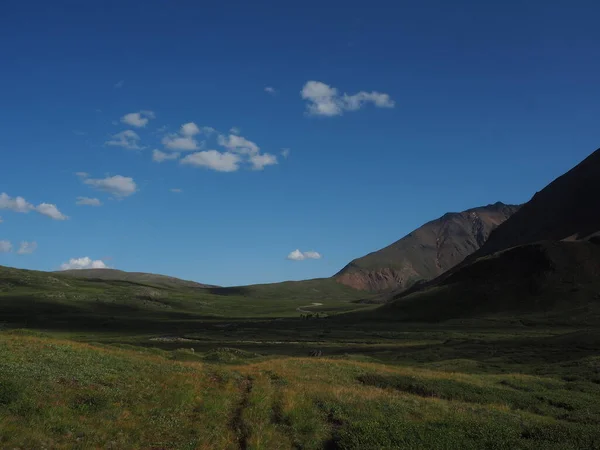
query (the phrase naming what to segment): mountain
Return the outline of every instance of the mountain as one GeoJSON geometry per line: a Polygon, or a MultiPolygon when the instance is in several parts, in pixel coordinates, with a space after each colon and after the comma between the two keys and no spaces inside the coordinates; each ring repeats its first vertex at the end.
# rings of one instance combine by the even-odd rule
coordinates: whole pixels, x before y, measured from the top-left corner
{"type": "Polygon", "coordinates": [[[439,321],[477,317],[503,316],[508,317],[525,317],[529,316],[567,323],[598,323],[600,319],[600,242],[596,240],[571,242],[559,241],[545,241],[519,246],[478,259],[454,271],[434,285],[408,295],[403,295],[381,307],[380,313],[409,321],[439,321]]]}
{"type": "Polygon", "coordinates": [[[134,283],[151,285],[155,287],[166,288],[214,288],[215,286],[204,284],[163,275],[138,272],[129,272],[112,269],[79,269],[75,270],[69,270],[57,272],[58,273],[74,277],[95,280],[125,281],[134,283]]]}
{"type": "Polygon", "coordinates": [[[518,210],[520,206],[498,203],[471,209],[458,213],[449,213],[422,226],[389,246],[352,261],[334,276],[338,282],[361,290],[382,291],[408,288],[417,282],[430,280],[453,267],[482,246],[495,228],[502,224],[518,210]]]}
{"type": "Polygon", "coordinates": [[[533,198],[493,233],[483,247],[473,256],[482,256],[519,245],[545,240],[573,240],[585,238],[600,230],[600,208],[598,207],[600,198],[600,148],[575,167],[555,180],[541,191],[536,193],[533,198]]]}
{"type": "Polygon", "coordinates": [[[397,291],[391,297],[392,302],[382,307],[382,312],[389,315],[392,311],[407,320],[443,320],[493,314],[540,314],[566,321],[573,317],[580,321],[592,321],[600,319],[600,214],[598,207],[600,195],[600,149],[537,193],[509,219],[497,228],[482,247],[457,266],[428,283],[410,291],[397,291]]]}

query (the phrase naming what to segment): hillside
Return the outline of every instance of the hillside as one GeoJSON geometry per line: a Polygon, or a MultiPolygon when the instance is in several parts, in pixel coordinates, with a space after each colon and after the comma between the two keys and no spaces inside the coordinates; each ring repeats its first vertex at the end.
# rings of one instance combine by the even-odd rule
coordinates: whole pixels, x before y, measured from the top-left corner
{"type": "Polygon", "coordinates": [[[369,306],[352,302],[364,298],[364,293],[342,285],[330,279],[321,279],[260,285],[225,288],[198,288],[195,284],[161,284],[143,278],[133,282],[128,276],[124,280],[119,271],[92,271],[93,274],[109,274],[105,280],[97,276],[89,278],[64,273],[34,271],[0,266],[0,329],[2,324],[68,330],[120,329],[129,331],[136,330],[171,330],[183,327],[196,328],[199,321],[225,317],[298,317],[301,313],[313,312],[330,313],[365,308],[369,306]]]}
{"type": "Polygon", "coordinates": [[[545,240],[582,239],[600,230],[600,209],[598,205],[600,197],[600,149],[598,149],[578,165],[555,180],[539,192],[507,221],[496,229],[482,248],[474,256],[482,256],[519,245],[545,240]]]}
{"type": "Polygon", "coordinates": [[[408,288],[416,282],[430,280],[453,267],[484,244],[492,231],[515,213],[520,207],[499,202],[494,204],[471,209],[458,213],[449,213],[422,226],[389,246],[352,261],[333,277],[339,282],[357,289],[374,291],[401,290],[408,288]]]}
{"type": "Polygon", "coordinates": [[[595,239],[591,241],[566,242],[547,241],[515,247],[477,260],[448,275],[433,286],[400,298],[381,307],[379,314],[391,314],[400,319],[410,321],[443,321],[451,319],[466,319],[475,317],[542,318],[560,323],[593,324],[600,323],[600,243],[595,239]]]}
{"type": "Polygon", "coordinates": [[[138,272],[128,272],[119,270],[102,268],[104,269],[87,269],[69,270],[57,272],[58,273],[74,277],[89,279],[103,280],[126,281],[135,283],[152,285],[157,287],[170,288],[184,287],[189,288],[200,288],[217,287],[210,285],[204,284],[163,275],[138,272]]]}
{"type": "Polygon", "coordinates": [[[515,315],[541,314],[582,321],[597,322],[600,317],[600,240],[594,236],[600,229],[600,210],[596,207],[600,193],[600,149],[540,191],[507,221],[496,229],[482,247],[460,264],[430,282],[411,291],[397,291],[391,297],[392,302],[382,308],[381,313],[387,314],[393,311],[399,317],[408,320],[442,320],[494,314],[515,315]]]}

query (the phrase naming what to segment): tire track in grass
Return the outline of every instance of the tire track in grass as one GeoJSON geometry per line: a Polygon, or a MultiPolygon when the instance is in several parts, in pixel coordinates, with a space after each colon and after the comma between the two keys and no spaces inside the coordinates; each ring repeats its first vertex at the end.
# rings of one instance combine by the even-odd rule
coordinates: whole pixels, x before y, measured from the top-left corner
{"type": "Polygon", "coordinates": [[[243,417],[244,410],[249,406],[249,399],[253,386],[253,380],[251,376],[246,376],[241,382],[241,399],[237,407],[234,412],[230,425],[236,435],[238,446],[240,450],[247,450],[248,446],[248,441],[250,437],[250,429],[249,424],[246,423],[243,417]]]}

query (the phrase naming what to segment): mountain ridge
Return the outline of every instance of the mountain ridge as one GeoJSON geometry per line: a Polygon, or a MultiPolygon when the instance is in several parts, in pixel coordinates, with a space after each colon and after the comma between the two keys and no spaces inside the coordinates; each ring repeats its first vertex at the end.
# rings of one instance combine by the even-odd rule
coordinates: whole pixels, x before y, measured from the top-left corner
{"type": "Polygon", "coordinates": [[[444,320],[478,314],[496,314],[523,311],[579,317],[600,318],[600,210],[596,207],[600,193],[600,148],[538,192],[509,219],[496,228],[484,245],[458,265],[429,282],[405,291],[397,290],[388,297],[388,303],[381,311],[412,319],[444,320]]]}
{"type": "Polygon", "coordinates": [[[405,289],[417,283],[432,279],[454,266],[483,245],[492,231],[518,210],[519,205],[511,205],[498,202],[473,208],[460,212],[451,212],[430,221],[388,246],[370,253],[349,263],[333,277],[339,282],[358,289],[378,292],[397,289],[405,289]]]}

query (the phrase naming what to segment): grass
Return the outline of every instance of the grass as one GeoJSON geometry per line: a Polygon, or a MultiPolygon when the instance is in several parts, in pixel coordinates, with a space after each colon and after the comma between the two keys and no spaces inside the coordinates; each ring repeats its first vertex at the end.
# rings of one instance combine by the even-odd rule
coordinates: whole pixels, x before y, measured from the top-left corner
{"type": "Polygon", "coordinates": [[[568,369],[571,378],[565,379],[561,362],[546,368],[553,374],[527,375],[516,373],[462,373],[424,364],[396,365],[357,361],[352,359],[268,357],[227,349],[219,352],[233,354],[237,361],[226,358],[226,365],[212,353],[194,354],[195,360],[182,361],[176,354],[183,352],[74,342],[16,332],[0,333],[0,446],[4,448],[245,448],[249,449],[392,448],[492,448],[496,449],[535,448],[561,449],[600,448],[600,385],[594,377],[600,367],[600,357],[587,357],[568,369]]]}
{"type": "Polygon", "coordinates": [[[7,323],[18,324],[27,328],[81,329],[85,331],[96,330],[121,330],[150,331],[189,328],[196,322],[222,319],[299,317],[302,313],[298,308],[311,307],[313,303],[322,303],[328,314],[351,310],[367,309],[373,306],[353,302],[366,297],[364,293],[339,284],[329,279],[313,280],[241,287],[201,289],[187,286],[167,287],[162,284],[143,283],[125,280],[80,279],[59,274],[14,269],[0,266],[0,318],[7,323]]]}
{"type": "Polygon", "coordinates": [[[51,274],[0,268],[0,310],[4,331],[0,331],[0,448],[286,449],[538,449],[600,449],[600,334],[594,326],[540,316],[471,318],[437,323],[398,322],[394,316],[366,312],[343,314],[339,312],[368,306],[355,303],[363,294],[324,280],[222,289],[170,289],[115,280],[88,281],[51,274]],[[298,308],[322,313],[306,319],[298,308]],[[307,356],[317,349],[322,357],[307,356]]]}

